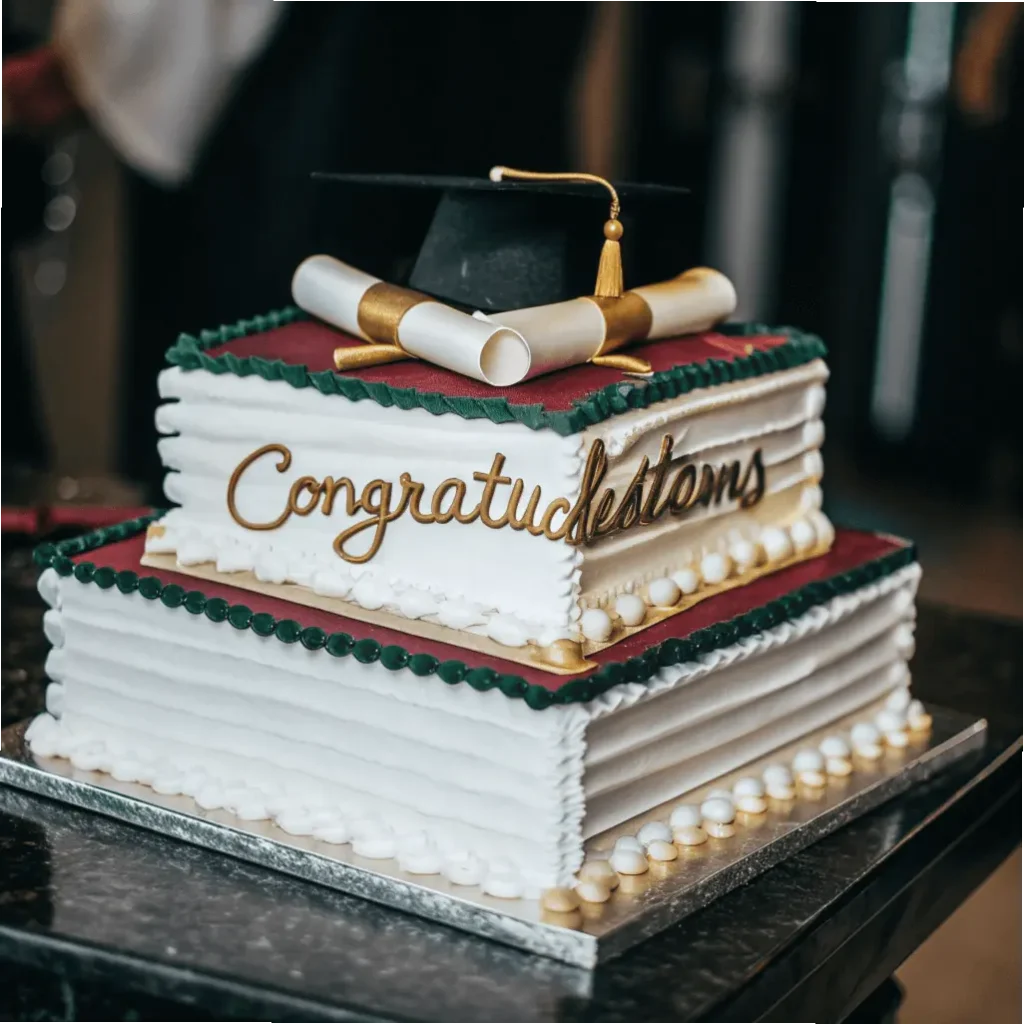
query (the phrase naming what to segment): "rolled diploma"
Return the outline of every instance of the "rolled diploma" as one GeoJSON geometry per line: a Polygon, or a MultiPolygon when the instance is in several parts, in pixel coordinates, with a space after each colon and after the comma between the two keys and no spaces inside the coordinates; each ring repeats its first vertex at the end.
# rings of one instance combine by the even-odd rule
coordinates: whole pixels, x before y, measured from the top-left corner
{"type": "Polygon", "coordinates": [[[630,290],[641,296],[651,310],[653,323],[647,339],[662,339],[684,334],[704,331],[728,317],[736,309],[737,297],[734,287],[726,276],[710,268],[694,268],[669,281],[630,290]]]}
{"type": "Polygon", "coordinates": [[[361,329],[358,322],[358,308],[363,295],[381,280],[326,255],[315,255],[304,260],[295,271],[292,281],[292,298],[299,308],[365,341],[371,341],[361,329]]]}
{"type": "MultiPolygon", "coordinates": [[[[512,328],[525,338],[532,355],[528,376],[533,377],[559,369],[586,362],[598,352],[605,339],[607,325],[600,307],[588,298],[578,298],[564,302],[488,315],[488,322],[512,328]]],[[[732,313],[736,305],[736,295],[732,283],[719,272],[706,268],[695,268],[672,280],[630,290],[644,299],[651,312],[651,328],[644,340],[653,340],[706,330],[732,313]]],[[[634,353],[642,356],[642,347],[634,353]]]]}
{"type": "Polygon", "coordinates": [[[532,378],[564,367],[586,363],[598,350],[605,336],[606,324],[599,305],[587,298],[579,298],[563,302],[487,315],[489,322],[512,328],[525,338],[532,354],[528,376],[532,378]]]}
{"type": "MultiPolygon", "coordinates": [[[[409,354],[497,387],[509,386],[523,380],[530,371],[530,349],[520,334],[504,325],[478,319],[434,300],[426,300],[408,309],[400,319],[398,337],[402,348],[409,354]]],[[[359,306],[365,293],[381,280],[325,255],[306,258],[297,269],[292,280],[292,299],[303,310],[365,341],[379,341],[367,336],[359,326],[359,306]]]]}

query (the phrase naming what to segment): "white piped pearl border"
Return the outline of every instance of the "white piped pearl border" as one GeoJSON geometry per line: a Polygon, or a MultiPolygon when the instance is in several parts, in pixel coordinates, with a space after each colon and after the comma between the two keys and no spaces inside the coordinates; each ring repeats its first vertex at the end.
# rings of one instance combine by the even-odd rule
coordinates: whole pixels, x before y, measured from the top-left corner
{"type": "MultiPolygon", "coordinates": [[[[682,851],[716,840],[727,841],[737,834],[737,825],[770,811],[773,801],[782,805],[802,797],[811,799],[830,783],[855,772],[858,760],[870,763],[883,757],[887,748],[898,752],[910,744],[912,734],[927,734],[933,721],[924,705],[903,688],[891,693],[872,719],[859,720],[845,733],[830,733],[815,747],[798,749],[789,765],[777,762],[766,765],[759,776],[740,776],[728,790],[718,787],[705,790],[699,803],[692,797],[674,806],[667,820],[649,820],[633,835],[620,835],[606,857],[593,856],[583,862],[571,889],[549,889],[540,894],[541,906],[552,913],[570,912],[576,902],[595,904],[606,902],[622,880],[646,875],[652,865],[676,860],[682,851]]],[[[61,732],[59,717],[47,712],[35,717],[24,735],[35,757],[65,757],[82,770],[104,770],[120,781],[144,783],[165,794],[191,796],[204,810],[225,809],[245,820],[271,819],[283,832],[336,845],[350,844],[354,854],[370,860],[397,859],[400,869],[414,876],[441,875],[455,886],[480,886],[484,893],[500,899],[526,898],[538,895],[508,860],[488,862],[468,851],[445,851],[432,844],[423,830],[400,834],[376,819],[359,817],[326,807],[283,807],[269,795],[244,787],[223,787],[201,770],[177,771],[170,765],[149,763],[137,756],[117,756],[98,741],[80,742],[61,732]]]]}
{"type": "Polygon", "coordinates": [[[710,838],[726,842],[736,835],[739,815],[755,820],[770,809],[772,800],[782,806],[802,796],[812,799],[829,784],[829,779],[840,779],[854,773],[856,756],[871,762],[884,755],[883,744],[897,751],[909,745],[911,732],[924,733],[932,726],[931,718],[921,701],[912,700],[901,691],[894,691],[872,721],[859,721],[851,727],[848,734],[830,733],[817,746],[797,750],[789,765],[771,762],[762,769],[761,776],[742,776],[734,782],[731,790],[713,788],[705,791],[699,804],[693,797],[673,806],[668,819],[647,821],[635,835],[619,835],[606,859],[597,853],[586,860],[577,875],[575,890],[581,902],[606,903],[621,878],[646,874],[652,862],[675,860],[681,852],[707,843],[710,838]]]}
{"type": "Polygon", "coordinates": [[[578,623],[580,638],[591,643],[607,643],[621,627],[631,629],[643,625],[653,612],[664,614],[674,608],[685,598],[698,594],[702,588],[721,585],[733,577],[741,577],[761,567],[783,562],[797,555],[805,555],[816,547],[828,547],[834,539],[834,529],[826,517],[816,508],[807,516],[796,519],[788,527],[770,526],[762,528],[754,540],[735,535],[726,548],[705,552],[698,562],[661,577],[651,579],[641,588],[616,595],[607,607],[592,607],[583,611],[578,623]]]}

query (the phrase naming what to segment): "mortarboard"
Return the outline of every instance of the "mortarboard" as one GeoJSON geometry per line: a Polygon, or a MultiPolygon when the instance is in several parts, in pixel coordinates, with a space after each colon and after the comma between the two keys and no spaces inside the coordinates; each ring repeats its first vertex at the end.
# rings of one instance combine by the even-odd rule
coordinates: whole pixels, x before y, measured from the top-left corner
{"type": "Polygon", "coordinates": [[[498,387],[587,361],[629,373],[650,374],[650,364],[640,356],[617,351],[632,343],[705,329],[735,309],[735,290],[724,276],[705,267],[677,273],[687,262],[687,234],[683,224],[685,189],[653,185],[617,185],[590,173],[541,173],[496,166],[487,179],[401,175],[321,174],[316,180],[345,189],[349,205],[353,189],[384,197],[378,230],[350,264],[359,238],[341,235],[326,254],[308,257],[296,271],[291,288],[296,305],[349,333],[355,345],[341,344],[334,352],[336,369],[343,371],[419,357],[498,387]],[[410,195],[420,201],[421,233],[393,204],[410,195]],[[373,248],[392,257],[388,270],[366,259],[373,248]],[[603,243],[595,266],[597,224],[602,222],[603,243]]]}
{"type": "MultiPolygon", "coordinates": [[[[545,305],[593,293],[601,241],[600,226],[608,217],[609,193],[599,180],[513,180],[429,175],[316,173],[313,178],[327,188],[361,192],[360,202],[379,208],[385,247],[391,246],[382,259],[380,241],[348,237],[340,225],[327,235],[327,250],[390,281],[424,293],[459,308],[491,312],[545,305]]],[[[614,183],[621,204],[622,262],[626,272],[625,287],[673,277],[682,266],[694,265],[697,249],[689,221],[688,189],[662,185],[614,183]]],[[[330,225],[330,195],[323,204],[330,225]]]]}

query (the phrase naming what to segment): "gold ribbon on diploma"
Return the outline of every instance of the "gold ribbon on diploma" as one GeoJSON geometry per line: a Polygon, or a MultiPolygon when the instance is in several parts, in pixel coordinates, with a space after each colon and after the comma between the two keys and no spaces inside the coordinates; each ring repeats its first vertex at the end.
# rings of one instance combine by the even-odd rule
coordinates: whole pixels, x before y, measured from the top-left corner
{"type": "Polygon", "coordinates": [[[615,351],[630,343],[645,340],[650,333],[653,322],[651,309],[643,297],[634,292],[627,292],[618,298],[589,297],[599,308],[605,321],[605,338],[589,361],[595,365],[619,369],[626,373],[647,374],[651,372],[650,363],[642,358],[615,351]]]}
{"type": "Polygon", "coordinates": [[[422,303],[436,301],[425,294],[381,281],[370,287],[359,302],[357,320],[359,328],[370,341],[366,344],[335,348],[333,355],[336,370],[343,371],[386,364],[416,357],[404,350],[399,337],[399,327],[402,319],[409,310],[422,303]]]}
{"type": "Polygon", "coordinates": [[[721,275],[706,268],[694,268],[673,279],[626,292],[618,298],[589,297],[601,310],[606,326],[605,339],[589,361],[596,365],[616,368],[626,373],[649,374],[652,370],[649,362],[637,356],[616,351],[627,345],[650,340],[653,326],[653,314],[648,300],[663,296],[668,299],[678,301],[687,293],[696,294],[706,287],[710,279],[721,275]]]}

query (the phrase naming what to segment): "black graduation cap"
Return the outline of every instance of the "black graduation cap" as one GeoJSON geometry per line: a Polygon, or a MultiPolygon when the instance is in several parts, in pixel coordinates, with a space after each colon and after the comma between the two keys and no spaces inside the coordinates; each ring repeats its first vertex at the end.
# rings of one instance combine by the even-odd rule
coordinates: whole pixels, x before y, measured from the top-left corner
{"type": "MultiPolygon", "coordinates": [[[[493,180],[489,178],[396,174],[318,173],[312,177],[332,189],[344,189],[349,211],[353,191],[364,223],[373,223],[373,229],[352,230],[348,216],[331,221],[330,193],[324,207],[330,229],[323,239],[324,251],[393,283],[419,290],[458,307],[493,312],[545,304],[593,294],[604,235],[601,228],[609,219],[610,193],[600,182],[493,180]]],[[[689,223],[688,189],[669,186],[613,183],[621,205],[615,218],[621,222],[621,257],[626,289],[675,277],[698,260],[689,223]]]]}

